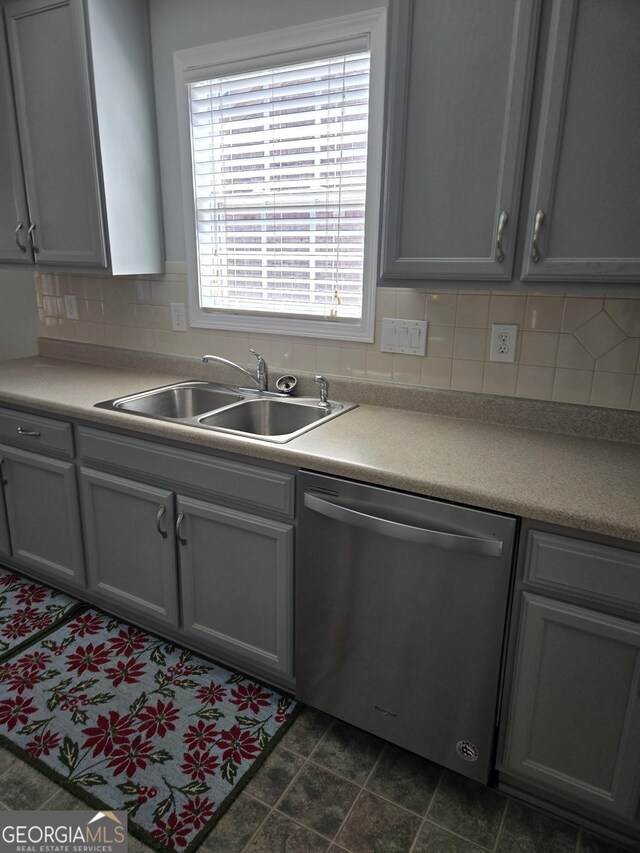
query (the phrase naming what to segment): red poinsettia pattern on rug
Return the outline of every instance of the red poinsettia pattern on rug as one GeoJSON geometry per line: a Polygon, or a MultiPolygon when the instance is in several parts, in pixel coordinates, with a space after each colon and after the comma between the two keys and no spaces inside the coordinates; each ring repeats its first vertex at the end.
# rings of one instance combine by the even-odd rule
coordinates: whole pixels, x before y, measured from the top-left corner
{"type": "Polygon", "coordinates": [[[201,840],[238,780],[252,767],[294,709],[292,700],[245,677],[215,665],[181,648],[91,609],[47,636],[34,648],[0,665],[0,734],[55,772],[70,790],[88,792],[113,809],[123,809],[156,849],[188,850],[201,840]]]}
{"type": "Polygon", "coordinates": [[[48,587],[24,578],[13,571],[0,567],[0,656],[5,657],[28,640],[49,629],[58,622],[65,619],[80,603],[75,599],[48,587]]]}

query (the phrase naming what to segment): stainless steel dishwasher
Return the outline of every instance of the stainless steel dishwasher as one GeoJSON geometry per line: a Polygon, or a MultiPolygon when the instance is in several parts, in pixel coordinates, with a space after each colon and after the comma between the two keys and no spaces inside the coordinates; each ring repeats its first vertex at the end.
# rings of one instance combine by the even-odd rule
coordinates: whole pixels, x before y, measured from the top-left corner
{"type": "Polygon", "coordinates": [[[491,769],[502,652],[516,523],[516,518],[325,476],[305,473],[301,474],[299,538],[296,586],[296,667],[297,697],[302,701],[475,780],[486,783],[491,769]]]}

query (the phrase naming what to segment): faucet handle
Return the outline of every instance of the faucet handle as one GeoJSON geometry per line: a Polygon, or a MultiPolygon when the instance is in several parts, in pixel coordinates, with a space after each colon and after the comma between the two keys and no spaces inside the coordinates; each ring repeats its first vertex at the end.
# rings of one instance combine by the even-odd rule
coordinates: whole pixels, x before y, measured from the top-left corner
{"type": "Polygon", "coordinates": [[[251,348],[250,351],[257,359],[256,372],[256,377],[260,391],[264,391],[268,390],[268,367],[264,357],[251,348]]]}
{"type": "Polygon", "coordinates": [[[256,357],[257,361],[257,369],[258,373],[262,372],[266,370],[266,362],[263,356],[257,352],[252,348],[250,348],[250,352],[256,357]]]}
{"type": "Polygon", "coordinates": [[[327,379],[322,375],[316,375],[314,378],[314,382],[320,385],[320,400],[317,405],[324,408],[329,408],[330,404],[328,401],[328,394],[329,384],[327,379]]]}

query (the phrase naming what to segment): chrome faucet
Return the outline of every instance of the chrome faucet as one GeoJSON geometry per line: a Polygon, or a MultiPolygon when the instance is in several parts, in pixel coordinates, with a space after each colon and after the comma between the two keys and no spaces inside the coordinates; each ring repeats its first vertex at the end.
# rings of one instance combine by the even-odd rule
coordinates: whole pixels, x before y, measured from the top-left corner
{"type": "Polygon", "coordinates": [[[250,372],[236,363],[222,357],[214,355],[204,355],[201,359],[204,364],[212,361],[234,368],[242,373],[254,382],[260,391],[268,391],[268,367],[264,358],[254,350],[250,348],[250,351],[257,359],[256,371],[255,375],[250,372]]]}
{"type": "Polygon", "coordinates": [[[314,379],[315,383],[320,384],[320,399],[317,405],[323,408],[330,408],[330,403],[328,400],[328,391],[329,385],[328,381],[325,376],[320,375],[316,375],[314,379]]]}

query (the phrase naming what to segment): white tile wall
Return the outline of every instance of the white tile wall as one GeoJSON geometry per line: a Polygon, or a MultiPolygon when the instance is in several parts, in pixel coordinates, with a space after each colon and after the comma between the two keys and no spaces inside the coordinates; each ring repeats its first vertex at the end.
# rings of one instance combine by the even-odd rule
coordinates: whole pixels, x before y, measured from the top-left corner
{"type": "Polygon", "coordinates": [[[245,365],[251,365],[250,346],[265,355],[273,373],[318,372],[383,382],[425,386],[610,407],[640,411],[640,298],[612,299],[586,297],[380,289],[377,295],[376,339],[372,344],[195,329],[182,333],[171,332],[169,303],[188,301],[184,264],[168,263],[165,276],[136,279],[35,274],[42,332],[45,336],[133,349],[196,357],[208,352],[221,355],[245,365]],[[425,357],[380,352],[381,317],[428,320],[429,330],[425,357]],[[520,330],[515,364],[501,364],[488,361],[489,327],[493,323],[516,323],[520,330]],[[65,320],[63,295],[74,292],[78,299],[79,321],[65,320]]]}

